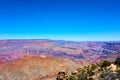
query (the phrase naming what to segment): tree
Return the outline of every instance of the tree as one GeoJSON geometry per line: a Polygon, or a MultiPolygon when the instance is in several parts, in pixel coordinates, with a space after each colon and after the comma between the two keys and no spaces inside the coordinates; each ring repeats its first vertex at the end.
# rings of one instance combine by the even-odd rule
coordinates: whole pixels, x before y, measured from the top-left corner
{"type": "Polygon", "coordinates": [[[102,66],[101,64],[101,68],[110,66],[111,64],[111,62],[107,61],[103,61],[102,66]]]}
{"type": "Polygon", "coordinates": [[[115,62],[113,62],[117,65],[120,65],[120,58],[117,58],[115,62]]]}

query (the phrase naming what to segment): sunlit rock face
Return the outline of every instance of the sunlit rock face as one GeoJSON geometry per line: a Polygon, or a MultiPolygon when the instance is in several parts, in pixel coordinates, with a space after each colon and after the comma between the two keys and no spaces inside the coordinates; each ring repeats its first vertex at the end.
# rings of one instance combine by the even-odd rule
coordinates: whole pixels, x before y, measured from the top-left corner
{"type": "Polygon", "coordinates": [[[35,56],[33,56],[25,55],[25,56],[19,59],[9,62],[2,62],[1,60],[0,65],[0,79],[2,80],[6,79],[11,80],[17,79],[26,80],[40,80],[38,79],[43,80],[48,79],[55,78],[58,71],[60,70],[64,71],[68,73],[74,70],[71,69],[77,68],[77,64],[75,62],[68,60],[63,59],[59,59],[52,57],[35,56]],[[7,76],[4,76],[5,75],[7,76]]]}

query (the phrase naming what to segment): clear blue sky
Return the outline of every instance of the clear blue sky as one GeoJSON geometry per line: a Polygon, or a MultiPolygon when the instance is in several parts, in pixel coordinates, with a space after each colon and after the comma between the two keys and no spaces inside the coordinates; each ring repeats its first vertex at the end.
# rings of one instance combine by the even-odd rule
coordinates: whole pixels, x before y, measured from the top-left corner
{"type": "Polygon", "coordinates": [[[58,39],[69,40],[86,41],[93,40],[91,41],[102,40],[108,41],[111,40],[120,40],[120,0],[0,0],[0,39],[58,39]]]}

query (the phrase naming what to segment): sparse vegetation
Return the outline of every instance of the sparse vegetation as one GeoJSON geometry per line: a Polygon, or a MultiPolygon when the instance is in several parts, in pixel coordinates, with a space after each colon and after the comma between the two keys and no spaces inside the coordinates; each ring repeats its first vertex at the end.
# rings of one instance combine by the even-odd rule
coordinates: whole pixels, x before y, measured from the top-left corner
{"type": "Polygon", "coordinates": [[[120,66],[120,58],[117,58],[115,62],[114,63],[119,66],[120,66]]]}
{"type": "Polygon", "coordinates": [[[107,61],[103,61],[102,66],[101,64],[101,68],[110,66],[111,64],[111,62],[107,61]]]}
{"type": "Polygon", "coordinates": [[[120,67],[116,67],[118,66],[108,61],[102,61],[102,62],[94,64],[88,65],[90,66],[85,66],[85,67],[81,69],[82,68],[77,69],[78,72],[75,74],[71,74],[70,78],[69,76],[68,79],[69,80],[119,80],[120,78],[120,67]]]}
{"type": "Polygon", "coordinates": [[[69,80],[76,80],[76,78],[72,76],[71,77],[70,75],[69,80]]]}
{"type": "Polygon", "coordinates": [[[95,80],[91,77],[89,78],[87,79],[89,80],[95,80]]]}

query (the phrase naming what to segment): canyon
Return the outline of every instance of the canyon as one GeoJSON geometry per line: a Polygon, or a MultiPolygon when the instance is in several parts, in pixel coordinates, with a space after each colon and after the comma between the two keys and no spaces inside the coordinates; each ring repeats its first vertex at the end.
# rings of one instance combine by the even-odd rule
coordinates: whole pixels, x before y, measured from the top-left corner
{"type": "Polygon", "coordinates": [[[60,71],[63,71],[67,73],[68,75],[75,71],[78,68],[82,68],[85,66],[106,60],[112,62],[114,62],[119,55],[120,57],[120,41],[73,41],[57,40],[41,39],[31,40],[0,40],[0,80],[43,80],[56,80],[57,73],[60,71]]]}

